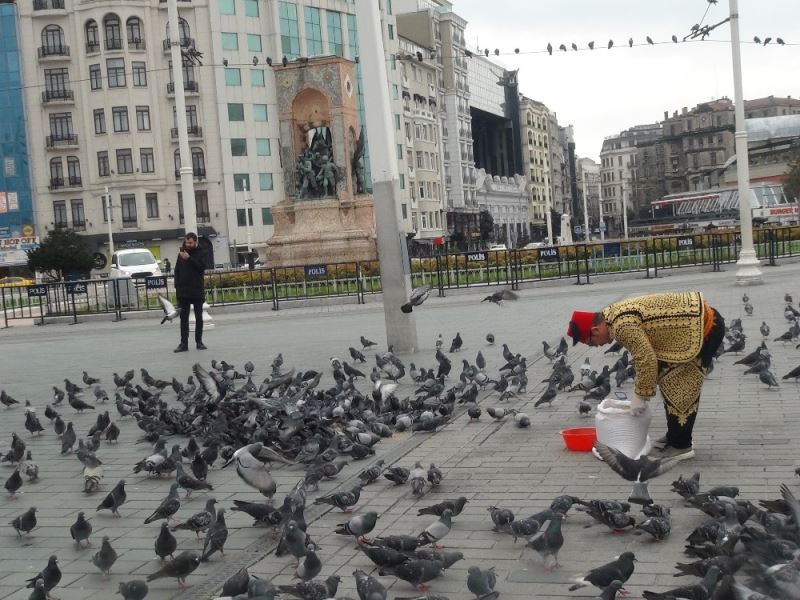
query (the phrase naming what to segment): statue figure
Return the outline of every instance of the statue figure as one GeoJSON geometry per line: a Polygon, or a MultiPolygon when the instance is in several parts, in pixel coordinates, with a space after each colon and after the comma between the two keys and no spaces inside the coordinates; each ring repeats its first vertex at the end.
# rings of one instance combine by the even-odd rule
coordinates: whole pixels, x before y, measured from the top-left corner
{"type": "Polygon", "coordinates": [[[314,131],[311,143],[301,153],[296,165],[297,200],[323,197],[336,194],[336,185],[342,178],[342,172],[332,159],[333,145],[330,136],[330,130],[326,127],[318,127],[314,131]]]}
{"type": "Polygon", "coordinates": [[[364,129],[362,125],[360,133],[356,142],[351,163],[352,174],[355,181],[356,193],[361,194],[365,193],[365,168],[364,164],[365,142],[364,129]]]}
{"type": "Polygon", "coordinates": [[[297,179],[298,185],[297,200],[303,200],[309,192],[309,186],[312,192],[316,192],[317,188],[317,179],[313,167],[312,154],[309,149],[306,149],[298,160],[296,168],[297,170],[297,179]]]}
{"type": "Polygon", "coordinates": [[[322,158],[320,171],[317,177],[318,183],[318,188],[320,189],[322,196],[329,196],[329,185],[330,187],[330,195],[335,195],[336,183],[340,176],[338,166],[326,154],[322,158]]]}

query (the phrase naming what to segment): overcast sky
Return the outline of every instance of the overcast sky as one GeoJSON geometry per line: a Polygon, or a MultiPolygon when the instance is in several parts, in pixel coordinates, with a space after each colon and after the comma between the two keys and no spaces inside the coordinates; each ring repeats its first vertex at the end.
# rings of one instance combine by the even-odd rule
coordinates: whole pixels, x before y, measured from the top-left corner
{"type": "MultiPolygon", "coordinates": [[[[559,124],[574,124],[577,154],[598,159],[603,138],[634,125],[663,120],[663,114],[715,98],[733,95],[730,31],[727,22],[712,33],[710,42],[672,44],[670,38],[674,33],[681,40],[692,25],[699,22],[708,4],[705,0],[454,0],[454,10],[468,21],[466,33],[468,46],[501,50],[500,61],[509,69],[519,68],[520,92],[543,102],[558,115],[559,124]],[[558,45],[575,43],[582,49],[594,39],[595,51],[558,52],[558,45]],[[670,40],[669,44],[628,48],[628,38],[644,43],[647,34],[656,42],[670,40]],[[544,50],[549,42],[554,46],[553,56],[523,52],[544,50]],[[608,39],[614,39],[614,49],[607,51],[608,39]],[[515,47],[522,51],[519,55],[512,54],[515,47]]],[[[744,98],[749,99],[771,95],[800,97],[800,0],[739,0],[741,40],[751,42],[754,36],[774,38],[766,47],[749,43],[742,44],[744,98]],[[787,43],[783,48],[774,42],[779,36],[787,43]]],[[[715,24],[728,16],[728,0],[720,0],[709,9],[703,24],[715,24]]]]}

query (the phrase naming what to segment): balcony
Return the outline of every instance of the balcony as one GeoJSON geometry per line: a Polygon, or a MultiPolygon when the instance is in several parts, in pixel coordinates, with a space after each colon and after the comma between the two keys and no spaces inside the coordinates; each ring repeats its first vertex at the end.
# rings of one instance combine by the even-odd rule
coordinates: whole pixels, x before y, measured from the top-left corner
{"type": "Polygon", "coordinates": [[[73,189],[82,187],[82,178],[79,176],[73,176],[66,178],[51,178],[48,188],[52,191],[55,191],[63,189],[73,189]]]}
{"type": "Polygon", "coordinates": [[[64,60],[69,58],[70,54],[70,48],[66,45],[49,45],[45,46],[38,47],[38,56],[40,60],[64,60]]]}
{"type": "Polygon", "coordinates": [[[122,223],[122,228],[138,228],[138,222],[136,216],[129,217],[123,216],[122,223]]]}
{"type": "Polygon", "coordinates": [[[59,134],[57,135],[50,135],[46,136],[46,147],[49,149],[73,147],[78,147],[78,134],[59,134]]]}
{"type": "MultiPolygon", "coordinates": [[[[192,47],[196,44],[194,38],[180,38],[180,48],[186,48],[192,47]]],[[[164,53],[168,53],[171,51],[170,40],[165,38],[162,43],[164,53]]]]}
{"type": "Polygon", "coordinates": [[[101,45],[99,41],[91,41],[86,43],[86,50],[87,54],[99,53],[101,49],[101,45]]]}
{"type": "Polygon", "coordinates": [[[65,0],[33,0],[33,6],[34,16],[46,16],[51,13],[45,11],[65,11],[65,0]]]}
{"type": "MultiPolygon", "coordinates": [[[[184,92],[187,96],[191,94],[194,95],[199,94],[199,85],[197,81],[184,81],[184,92]]],[[[174,95],[175,92],[174,87],[174,82],[167,82],[167,95],[174,95]]]]}
{"type": "Polygon", "coordinates": [[[122,50],[123,46],[123,42],[122,38],[106,38],[105,43],[105,50],[122,50]]]}
{"type": "MultiPolygon", "coordinates": [[[[188,138],[202,138],[203,134],[202,127],[196,125],[192,125],[187,127],[188,138]]],[[[171,137],[174,141],[178,139],[178,128],[176,127],[171,129],[171,137]]]]}
{"type": "Polygon", "coordinates": [[[74,91],[65,89],[56,89],[54,90],[46,90],[42,92],[42,104],[74,104],[74,91]]]}
{"type": "MultiPolygon", "coordinates": [[[[206,168],[193,168],[193,175],[194,179],[199,179],[201,180],[206,178],[206,168]]],[[[175,169],[176,180],[180,180],[180,169],[175,169]]]]}
{"type": "MultiPolygon", "coordinates": [[[[161,8],[167,8],[167,0],[159,0],[160,9],[161,8]]],[[[178,0],[178,2],[184,4],[188,4],[188,7],[191,7],[191,0],[178,0]]]]}
{"type": "Polygon", "coordinates": [[[144,39],[129,39],[128,42],[128,50],[146,50],[146,45],[144,39]]]}

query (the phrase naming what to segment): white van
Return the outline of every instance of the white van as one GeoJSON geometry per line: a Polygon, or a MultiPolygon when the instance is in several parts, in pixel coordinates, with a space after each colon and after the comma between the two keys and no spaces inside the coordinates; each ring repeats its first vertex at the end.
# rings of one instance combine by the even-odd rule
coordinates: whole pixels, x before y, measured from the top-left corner
{"type": "Polygon", "coordinates": [[[162,273],[158,263],[151,251],[145,248],[138,248],[136,249],[125,249],[116,251],[112,257],[110,277],[114,278],[123,277],[128,277],[137,278],[151,276],[160,276],[162,273]]]}

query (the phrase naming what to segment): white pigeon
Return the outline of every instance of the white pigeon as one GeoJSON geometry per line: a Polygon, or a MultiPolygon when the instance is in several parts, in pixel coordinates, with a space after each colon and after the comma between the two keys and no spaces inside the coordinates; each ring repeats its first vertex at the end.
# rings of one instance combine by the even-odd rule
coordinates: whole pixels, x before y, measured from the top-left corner
{"type": "Polygon", "coordinates": [[[265,464],[256,458],[251,454],[248,446],[238,449],[234,457],[236,464],[237,475],[249,486],[254,488],[268,498],[272,497],[276,490],[276,483],[270,474],[269,469],[265,464]]]}
{"type": "Polygon", "coordinates": [[[161,325],[167,321],[171,321],[177,317],[178,317],[180,313],[180,309],[176,309],[174,305],[165,297],[160,294],[158,296],[158,300],[164,312],[164,316],[161,322],[161,325]]]}

